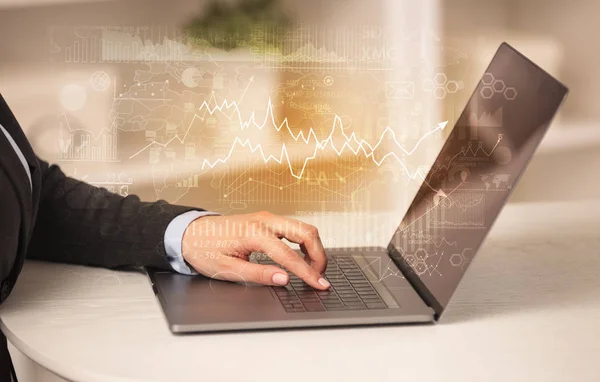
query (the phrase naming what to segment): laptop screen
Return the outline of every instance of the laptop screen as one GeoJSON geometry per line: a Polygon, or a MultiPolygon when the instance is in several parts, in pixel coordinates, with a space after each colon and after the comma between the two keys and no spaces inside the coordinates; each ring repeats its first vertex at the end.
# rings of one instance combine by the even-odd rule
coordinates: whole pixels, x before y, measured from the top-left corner
{"type": "MultiPolygon", "coordinates": [[[[456,124],[430,171],[424,178],[422,185],[389,245],[391,256],[421,295],[439,316],[447,305],[465,272],[533,155],[568,91],[564,86],[508,45],[503,43],[497,52],[456,124]]],[[[540,183],[539,187],[551,187],[540,183]]]]}

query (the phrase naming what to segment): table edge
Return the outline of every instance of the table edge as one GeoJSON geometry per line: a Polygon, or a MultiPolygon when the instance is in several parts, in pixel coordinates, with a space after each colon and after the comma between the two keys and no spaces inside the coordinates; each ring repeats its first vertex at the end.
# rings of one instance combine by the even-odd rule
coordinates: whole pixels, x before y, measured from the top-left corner
{"type": "Polygon", "coordinates": [[[139,380],[111,375],[102,375],[87,371],[80,368],[74,368],[70,365],[66,365],[62,362],[56,361],[48,358],[24,342],[9,329],[0,316],[0,328],[7,339],[13,346],[37,365],[42,367],[51,373],[68,381],[103,382],[109,381],[122,382],[143,382],[139,380]]]}

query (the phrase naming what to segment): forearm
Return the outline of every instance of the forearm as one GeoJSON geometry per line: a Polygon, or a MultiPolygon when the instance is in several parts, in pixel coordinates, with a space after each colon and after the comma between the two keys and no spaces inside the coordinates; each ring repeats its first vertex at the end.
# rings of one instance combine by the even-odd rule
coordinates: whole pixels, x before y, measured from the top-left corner
{"type": "Polygon", "coordinates": [[[106,267],[137,266],[150,266],[171,269],[165,250],[164,241],[165,230],[173,219],[183,213],[197,208],[170,205],[163,201],[149,203],[140,201],[136,196],[123,197],[66,176],[59,168],[40,161],[43,174],[43,185],[40,205],[33,234],[28,251],[28,258],[106,267]]]}

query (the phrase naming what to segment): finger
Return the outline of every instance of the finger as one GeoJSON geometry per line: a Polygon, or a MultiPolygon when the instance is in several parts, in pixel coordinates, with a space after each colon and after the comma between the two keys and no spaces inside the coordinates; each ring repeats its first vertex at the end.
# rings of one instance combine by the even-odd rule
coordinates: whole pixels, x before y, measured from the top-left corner
{"type": "Polygon", "coordinates": [[[313,262],[311,259],[308,251],[304,245],[305,244],[300,244],[300,249],[303,254],[304,254],[304,258],[305,262],[311,266],[312,266],[313,262]]]}
{"type": "Polygon", "coordinates": [[[293,219],[282,218],[283,220],[282,224],[277,224],[272,229],[278,236],[282,236],[290,241],[300,245],[300,249],[305,255],[306,262],[319,273],[322,274],[325,272],[327,265],[327,256],[318,231],[316,227],[293,219]],[[279,227],[283,228],[278,231],[279,227]]]}
{"type": "Polygon", "coordinates": [[[289,282],[289,277],[287,273],[279,267],[271,265],[262,265],[254,263],[238,258],[224,256],[219,262],[219,267],[220,271],[214,275],[214,278],[223,280],[239,282],[250,282],[264,285],[281,286],[286,286],[289,282]]]}
{"type": "Polygon", "coordinates": [[[300,221],[271,214],[263,211],[259,216],[261,223],[266,225],[273,233],[279,237],[283,237],[290,241],[300,245],[302,252],[310,258],[310,264],[318,273],[323,274],[327,266],[327,257],[321,240],[317,228],[313,226],[300,221]]]}
{"type": "Polygon", "coordinates": [[[265,253],[272,259],[296,275],[314,288],[322,290],[328,289],[330,285],[321,275],[317,270],[307,264],[302,257],[275,236],[270,238],[266,237],[260,238],[254,237],[248,240],[248,245],[252,251],[257,251],[265,253]]]}

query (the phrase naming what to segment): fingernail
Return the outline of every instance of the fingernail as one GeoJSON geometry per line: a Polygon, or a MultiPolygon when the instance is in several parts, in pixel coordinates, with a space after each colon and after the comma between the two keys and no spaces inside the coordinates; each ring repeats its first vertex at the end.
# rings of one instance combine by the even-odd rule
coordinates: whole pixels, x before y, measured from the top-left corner
{"type": "Polygon", "coordinates": [[[330,287],[330,283],[325,279],[324,278],[320,278],[318,281],[323,287],[328,288],[330,287]]]}
{"type": "Polygon", "coordinates": [[[288,280],[287,275],[281,273],[277,273],[272,276],[272,281],[275,285],[279,285],[284,286],[288,284],[288,280]]]}

